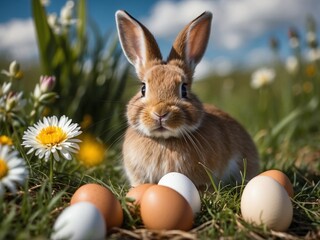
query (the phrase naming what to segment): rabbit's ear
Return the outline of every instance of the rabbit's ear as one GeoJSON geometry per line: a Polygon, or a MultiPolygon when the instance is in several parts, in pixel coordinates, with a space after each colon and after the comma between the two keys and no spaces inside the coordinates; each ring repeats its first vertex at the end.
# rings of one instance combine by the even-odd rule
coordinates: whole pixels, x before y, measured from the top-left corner
{"type": "Polygon", "coordinates": [[[148,63],[154,60],[162,60],[161,52],[155,39],[148,29],[125,11],[119,10],[115,14],[118,33],[120,42],[125,55],[130,63],[135,66],[136,70],[139,76],[143,71],[148,63]]]}
{"type": "Polygon", "coordinates": [[[205,12],[191,22],[180,32],[175,41],[172,48],[168,58],[168,61],[176,59],[182,60],[186,65],[187,69],[193,74],[194,69],[201,59],[206,49],[210,34],[212,15],[210,12],[205,12]]]}

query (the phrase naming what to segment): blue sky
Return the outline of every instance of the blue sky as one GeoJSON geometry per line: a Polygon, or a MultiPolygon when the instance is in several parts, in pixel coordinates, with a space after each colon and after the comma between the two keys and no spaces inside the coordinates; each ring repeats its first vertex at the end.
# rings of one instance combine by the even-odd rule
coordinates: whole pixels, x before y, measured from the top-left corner
{"type": "MultiPolygon", "coordinates": [[[[210,41],[202,63],[198,67],[198,72],[205,72],[209,69],[221,74],[236,66],[243,65],[254,65],[265,62],[271,59],[272,55],[268,45],[269,38],[274,36],[280,40],[281,54],[283,59],[290,55],[287,32],[289,27],[294,27],[298,29],[301,36],[305,36],[306,17],[311,14],[315,19],[318,25],[318,37],[319,39],[320,13],[320,0],[163,0],[159,1],[143,0],[87,0],[88,16],[97,23],[102,33],[111,30],[116,30],[114,16],[117,9],[124,9],[147,26],[157,39],[164,56],[167,54],[176,35],[186,24],[206,10],[213,12],[213,21],[210,41]]],[[[37,55],[31,12],[31,0],[2,0],[0,12],[0,52],[4,58],[14,58],[21,61],[31,58],[35,59],[37,55]]],[[[54,12],[59,13],[66,0],[52,0],[46,10],[50,13],[54,12]]]]}

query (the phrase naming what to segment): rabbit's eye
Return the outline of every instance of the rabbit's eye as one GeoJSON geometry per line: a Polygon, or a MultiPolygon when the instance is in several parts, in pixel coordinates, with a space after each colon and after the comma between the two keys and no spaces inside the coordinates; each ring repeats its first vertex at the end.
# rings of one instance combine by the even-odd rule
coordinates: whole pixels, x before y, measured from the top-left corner
{"type": "Polygon", "coordinates": [[[187,84],[185,83],[184,82],[181,86],[181,97],[183,98],[187,98],[187,84]]]}
{"type": "Polygon", "coordinates": [[[142,83],[141,90],[142,97],[146,96],[145,95],[146,87],[145,83],[142,83]]]}

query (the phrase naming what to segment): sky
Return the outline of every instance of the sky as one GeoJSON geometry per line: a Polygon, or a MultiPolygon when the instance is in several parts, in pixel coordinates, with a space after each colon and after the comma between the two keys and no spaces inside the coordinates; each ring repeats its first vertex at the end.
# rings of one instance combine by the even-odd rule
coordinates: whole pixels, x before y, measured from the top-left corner
{"type": "MultiPolygon", "coordinates": [[[[156,1],[148,0],[87,0],[87,8],[90,19],[97,23],[102,33],[110,31],[116,31],[114,15],[117,10],[121,9],[125,10],[145,25],[155,35],[164,57],[170,52],[171,44],[181,29],[204,11],[211,11],[213,15],[211,34],[207,50],[196,70],[200,76],[212,71],[223,76],[236,66],[255,66],[269,61],[273,58],[269,45],[269,38],[274,37],[279,40],[281,57],[285,59],[291,54],[288,42],[288,29],[293,26],[300,33],[301,39],[306,37],[306,20],[309,15],[313,16],[318,26],[318,39],[320,39],[320,0],[160,0],[156,1]]],[[[0,53],[4,59],[14,59],[20,61],[36,60],[38,55],[31,9],[31,0],[2,0],[0,12],[0,53]]],[[[48,13],[55,12],[59,15],[61,9],[66,2],[65,0],[51,0],[47,8],[48,13]]],[[[300,42],[305,43],[305,38],[300,42]]]]}

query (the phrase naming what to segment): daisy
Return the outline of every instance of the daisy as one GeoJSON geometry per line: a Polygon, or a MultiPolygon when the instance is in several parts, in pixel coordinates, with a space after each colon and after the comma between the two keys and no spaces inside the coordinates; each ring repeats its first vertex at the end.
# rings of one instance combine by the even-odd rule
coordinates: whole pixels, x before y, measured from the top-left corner
{"type": "Polygon", "coordinates": [[[26,168],[25,163],[23,159],[18,157],[18,152],[15,150],[11,150],[13,149],[9,146],[0,144],[0,197],[4,194],[5,188],[5,187],[9,189],[12,193],[16,193],[16,186],[17,184],[22,185],[26,179],[28,175],[28,171],[26,168]]]}
{"type": "Polygon", "coordinates": [[[78,124],[76,123],[71,123],[72,120],[65,116],[63,116],[59,119],[55,116],[50,117],[45,117],[37,123],[30,127],[24,132],[22,145],[25,147],[31,149],[26,153],[29,154],[35,151],[35,155],[41,159],[44,158],[47,162],[52,155],[56,161],[59,161],[61,157],[68,160],[72,159],[71,153],[77,153],[79,149],[79,145],[80,139],[74,138],[82,133],[78,124]]]}

